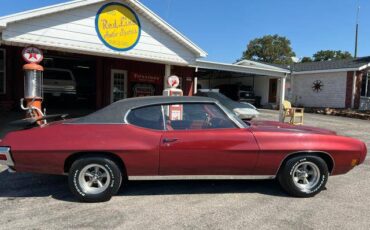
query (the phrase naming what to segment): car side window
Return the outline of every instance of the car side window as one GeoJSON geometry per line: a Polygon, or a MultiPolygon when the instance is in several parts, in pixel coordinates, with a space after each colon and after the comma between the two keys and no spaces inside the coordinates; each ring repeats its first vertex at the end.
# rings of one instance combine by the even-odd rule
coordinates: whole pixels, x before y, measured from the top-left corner
{"type": "Polygon", "coordinates": [[[133,125],[144,128],[156,130],[162,130],[164,129],[164,125],[162,112],[162,108],[159,104],[158,106],[151,106],[135,109],[129,112],[128,116],[127,117],[127,122],[133,125]]]}
{"type": "Polygon", "coordinates": [[[187,104],[165,105],[164,110],[166,120],[165,124],[167,130],[196,130],[215,129],[219,129],[236,128],[237,127],[233,121],[215,104],[207,103],[191,103],[187,104]]]}

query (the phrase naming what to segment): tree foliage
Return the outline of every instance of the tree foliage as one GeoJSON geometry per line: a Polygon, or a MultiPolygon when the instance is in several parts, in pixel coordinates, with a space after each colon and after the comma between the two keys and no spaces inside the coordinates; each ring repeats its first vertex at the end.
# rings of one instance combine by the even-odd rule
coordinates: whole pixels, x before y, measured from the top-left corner
{"type": "Polygon", "coordinates": [[[292,59],[295,55],[292,49],[290,40],[284,37],[277,35],[267,35],[260,38],[257,38],[249,42],[248,47],[247,45],[247,50],[243,52],[242,59],[246,59],[258,61],[275,64],[288,64],[292,63],[292,59]]]}
{"type": "Polygon", "coordinates": [[[313,55],[313,59],[316,63],[318,61],[322,61],[339,60],[352,58],[352,54],[347,51],[343,51],[337,50],[338,51],[332,50],[320,50],[313,55]]]}
{"type": "Polygon", "coordinates": [[[302,63],[311,62],[313,62],[313,59],[310,57],[303,57],[301,60],[302,63]]]}

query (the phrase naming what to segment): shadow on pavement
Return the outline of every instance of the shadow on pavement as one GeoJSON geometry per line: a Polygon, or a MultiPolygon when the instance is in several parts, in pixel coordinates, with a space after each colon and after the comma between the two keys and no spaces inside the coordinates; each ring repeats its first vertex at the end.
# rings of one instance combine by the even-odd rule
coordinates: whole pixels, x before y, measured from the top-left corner
{"type": "MultiPolygon", "coordinates": [[[[167,195],[198,194],[254,193],[265,194],[265,195],[286,197],[287,195],[282,191],[277,183],[273,180],[174,180],[172,181],[166,180],[164,181],[129,181],[126,185],[116,196],[144,196],[167,195]]],[[[44,175],[36,174],[20,173],[12,174],[5,171],[0,173],[0,198],[4,198],[9,200],[13,200],[19,198],[46,197],[50,196],[58,200],[73,202],[77,202],[69,190],[68,185],[68,179],[66,176],[44,175]]]]}

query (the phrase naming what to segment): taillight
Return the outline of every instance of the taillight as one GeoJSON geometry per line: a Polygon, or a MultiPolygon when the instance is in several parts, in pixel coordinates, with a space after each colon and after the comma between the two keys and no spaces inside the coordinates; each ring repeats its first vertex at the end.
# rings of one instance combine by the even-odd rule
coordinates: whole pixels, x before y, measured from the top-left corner
{"type": "Polygon", "coordinates": [[[0,154],[0,160],[6,161],[7,160],[7,156],[3,154],[0,154]]]}

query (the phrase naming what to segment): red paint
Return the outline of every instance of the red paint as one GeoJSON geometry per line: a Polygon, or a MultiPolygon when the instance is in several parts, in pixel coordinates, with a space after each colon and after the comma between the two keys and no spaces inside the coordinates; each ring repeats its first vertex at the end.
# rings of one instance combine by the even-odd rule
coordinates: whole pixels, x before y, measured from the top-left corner
{"type": "Polygon", "coordinates": [[[6,161],[7,159],[6,155],[4,155],[0,154],[0,160],[6,161]]]}
{"type": "Polygon", "coordinates": [[[251,174],[258,159],[259,149],[253,135],[249,129],[222,129],[218,130],[168,131],[163,134],[160,150],[160,175],[236,175],[251,174]],[[164,143],[164,139],[177,140],[171,143],[164,143]]]}
{"type": "Polygon", "coordinates": [[[17,171],[22,172],[33,172],[55,174],[63,174],[65,160],[74,153],[83,152],[109,152],[117,155],[123,160],[129,176],[140,175],[248,175],[275,175],[283,160],[292,153],[303,151],[325,151],[335,160],[335,165],[333,175],[345,173],[352,169],[351,163],[352,159],[357,159],[361,164],[364,160],[367,152],[365,144],[355,139],[336,135],[330,131],[304,126],[300,127],[274,122],[253,122],[250,128],[243,129],[168,131],[154,131],[136,127],[131,125],[82,125],[64,124],[60,122],[45,127],[8,133],[1,145],[10,146],[17,171]],[[166,144],[163,139],[167,139],[166,144]]]}

